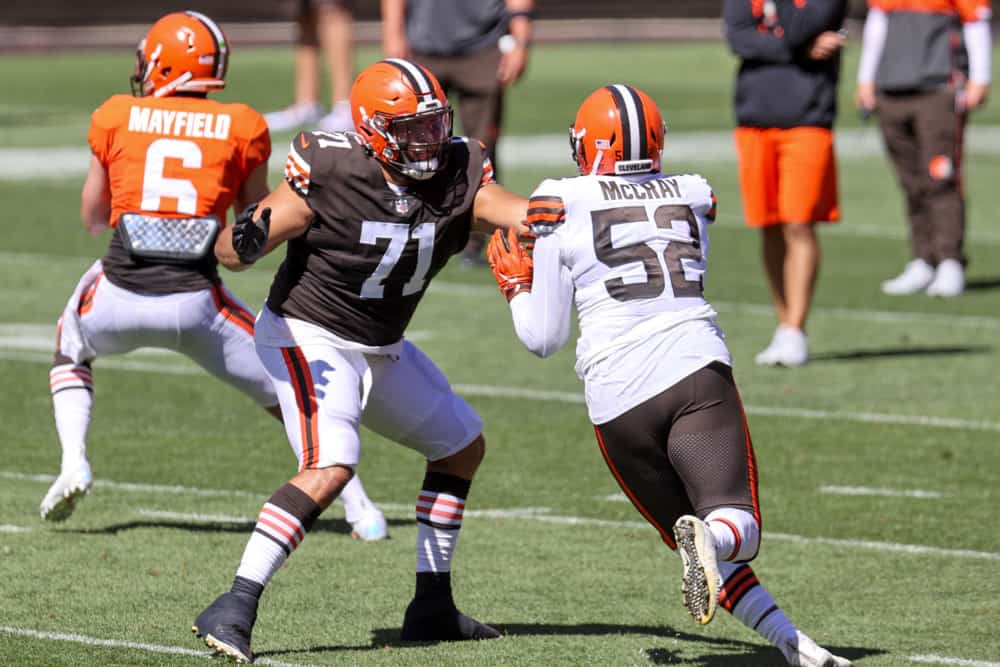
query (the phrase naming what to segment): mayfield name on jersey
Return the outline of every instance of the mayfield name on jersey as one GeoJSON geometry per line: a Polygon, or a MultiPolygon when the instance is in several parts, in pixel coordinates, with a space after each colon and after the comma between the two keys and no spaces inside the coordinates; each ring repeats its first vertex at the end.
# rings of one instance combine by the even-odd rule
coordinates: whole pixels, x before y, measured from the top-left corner
{"type": "Polygon", "coordinates": [[[142,133],[224,140],[228,139],[232,123],[232,115],[225,113],[179,111],[133,105],[129,112],[128,131],[142,133]]]}

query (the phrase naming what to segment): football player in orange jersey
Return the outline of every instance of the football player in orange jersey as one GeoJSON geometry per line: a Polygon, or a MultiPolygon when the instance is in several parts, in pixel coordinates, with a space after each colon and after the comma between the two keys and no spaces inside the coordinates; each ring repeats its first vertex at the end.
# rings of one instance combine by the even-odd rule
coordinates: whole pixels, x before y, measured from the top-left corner
{"type": "MultiPolygon", "coordinates": [[[[244,104],[221,103],[207,98],[208,92],[223,89],[230,52],[225,35],[214,21],[202,14],[190,11],[170,13],[156,22],[138,48],[136,68],[131,80],[135,96],[113,95],[93,113],[88,139],[93,153],[80,201],[84,226],[94,235],[111,226],[113,233],[107,254],[82,277],[59,320],[56,351],[50,379],[56,424],[62,449],[61,472],[39,506],[43,520],[65,521],[93,482],[85,450],[93,398],[92,361],[99,356],[129,352],[139,347],[161,347],[179,351],[216,376],[252,397],[271,414],[281,420],[276,393],[253,348],[254,314],[224,287],[218,275],[211,245],[231,206],[240,209],[268,193],[267,163],[272,147],[263,116],[244,104]]],[[[385,519],[358,482],[348,489],[344,504],[357,536],[368,540],[386,536],[385,519]]]]}

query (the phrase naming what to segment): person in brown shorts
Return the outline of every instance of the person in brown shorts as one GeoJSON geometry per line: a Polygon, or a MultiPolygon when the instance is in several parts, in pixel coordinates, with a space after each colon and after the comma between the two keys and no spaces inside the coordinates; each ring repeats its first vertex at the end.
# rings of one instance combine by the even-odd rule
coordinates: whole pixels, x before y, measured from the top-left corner
{"type": "Polygon", "coordinates": [[[725,0],[724,7],[725,33],[731,49],[741,60],[735,91],[736,132],[735,136],[746,225],[761,229],[763,261],[779,325],[770,343],[754,360],[761,365],[792,367],[804,365],[810,358],[805,328],[818,276],[821,256],[815,223],[840,220],[833,136],[841,48],[845,39],[840,30],[846,14],[847,0],[812,0],[800,3],[753,0],[725,0]]]}
{"type": "MultiPolygon", "coordinates": [[[[384,57],[411,59],[432,71],[445,90],[457,103],[463,134],[482,142],[493,161],[496,179],[500,181],[500,167],[497,163],[496,148],[502,125],[505,90],[520,79],[526,69],[532,32],[533,0],[381,0],[384,57]]],[[[473,234],[465,248],[463,263],[482,264],[483,235],[473,234]]]]}

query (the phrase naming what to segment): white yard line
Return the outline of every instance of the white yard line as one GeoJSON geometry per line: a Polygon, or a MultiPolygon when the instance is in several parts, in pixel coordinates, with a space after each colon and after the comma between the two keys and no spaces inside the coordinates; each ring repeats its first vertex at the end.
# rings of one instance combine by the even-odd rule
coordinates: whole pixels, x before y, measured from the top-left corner
{"type": "Polygon", "coordinates": [[[903,490],[887,488],[859,487],[855,486],[821,486],[818,490],[821,494],[856,496],[899,497],[922,499],[940,499],[946,497],[947,494],[935,491],[917,490],[903,490]]]}
{"type": "MultiPolygon", "coordinates": [[[[950,327],[985,328],[1000,329],[1000,317],[886,310],[858,309],[820,306],[811,309],[812,318],[824,317],[881,323],[908,323],[950,327]]],[[[0,264],[16,264],[34,267],[54,263],[64,263],[78,266],[81,272],[95,260],[91,257],[0,251],[0,264]]],[[[495,287],[488,285],[478,285],[437,280],[432,282],[428,290],[429,294],[441,294],[458,297],[481,298],[499,294],[495,287]]],[[[773,305],[722,301],[713,301],[712,305],[720,312],[730,312],[774,318],[773,305]]],[[[1000,243],[1000,234],[997,239],[1000,243]]]]}
{"type": "MultiPolygon", "coordinates": [[[[74,633],[53,632],[8,626],[0,626],[0,634],[5,634],[32,639],[67,642],[105,648],[137,650],[157,654],[182,655],[210,659],[214,658],[210,651],[201,651],[175,646],[167,646],[124,640],[96,638],[74,633]]],[[[256,660],[254,664],[268,665],[275,667],[314,667],[316,666],[299,663],[290,663],[262,657],[256,660]]]]}
{"type": "Polygon", "coordinates": [[[0,533],[22,533],[31,532],[33,529],[29,527],[20,526],[5,524],[0,524],[0,533]]]}
{"type": "MultiPolygon", "coordinates": [[[[81,178],[86,171],[90,153],[85,145],[52,147],[10,148],[0,149],[0,180],[27,180],[81,178]]],[[[541,135],[507,135],[501,138],[498,147],[498,162],[510,168],[536,167],[568,170],[572,164],[566,135],[560,134],[541,135]]],[[[665,152],[668,164],[736,163],[736,154],[732,130],[691,132],[668,132],[665,139],[665,152]]],[[[839,129],[835,134],[837,154],[840,159],[885,158],[879,131],[873,127],[839,129]]],[[[966,152],[975,155],[1000,155],[1000,126],[974,124],[967,131],[966,152]]],[[[269,162],[272,173],[279,173],[283,164],[284,146],[276,146],[274,158],[269,162]]]]}
{"type": "MultiPolygon", "coordinates": [[[[1000,432],[1000,422],[917,415],[823,410],[777,406],[750,405],[744,406],[747,414],[756,416],[779,417],[825,421],[839,421],[927,427],[957,430],[1000,432]]],[[[573,404],[584,404],[582,393],[551,390],[540,390],[511,387],[456,383],[452,385],[458,394],[495,398],[525,399],[573,404]]],[[[132,361],[127,358],[111,357],[99,359],[94,366],[99,369],[151,372],[180,375],[205,375],[205,371],[194,365],[174,362],[132,361]]],[[[46,364],[51,363],[51,354],[0,347],[0,359],[29,363],[46,364]]]]}
{"type": "MultiPolygon", "coordinates": [[[[210,497],[247,497],[257,499],[261,498],[262,494],[249,491],[226,489],[208,489],[177,485],[165,485],[119,482],[97,478],[94,482],[94,488],[104,488],[125,491],[145,493],[175,495],[180,494],[210,497]]],[[[49,484],[55,480],[55,476],[48,474],[31,474],[8,471],[0,471],[0,478],[49,484]]]]}
{"type": "MultiPolygon", "coordinates": [[[[766,532],[765,539],[802,544],[819,544],[840,548],[857,549],[895,553],[1000,561],[1000,553],[961,549],[949,549],[930,546],[860,540],[805,536],[766,532]]],[[[650,526],[643,521],[614,520],[566,515],[553,515],[550,508],[538,507],[467,510],[465,515],[475,518],[515,519],[563,525],[617,528],[646,530],[650,526]]],[[[265,498],[266,494],[238,490],[212,489],[179,486],[126,483],[97,479],[95,487],[137,492],[174,494],[183,493],[205,496],[265,498]]],[[[141,508],[136,510],[141,515],[197,522],[249,523],[256,520],[256,516],[245,516],[180,513],[141,508]]],[[[21,473],[9,471],[0,471],[0,478],[49,483],[55,478],[50,475],[21,473]]],[[[381,503],[380,507],[388,513],[406,517],[411,516],[414,510],[410,504],[381,503]]]]}
{"type": "MultiPolygon", "coordinates": [[[[948,557],[993,560],[1000,561],[1000,553],[933,547],[929,546],[821,537],[810,537],[780,533],[764,532],[764,539],[803,544],[819,544],[836,547],[918,555],[934,555],[948,557]]],[[[640,521],[612,520],[589,517],[554,515],[549,508],[527,507],[522,508],[467,510],[465,516],[477,518],[513,519],[572,526],[585,526],[644,530],[651,528],[648,523],[640,521]]],[[[199,523],[217,521],[225,523],[249,523],[255,521],[256,517],[248,516],[236,517],[225,515],[209,515],[194,513],[183,513],[137,508],[136,512],[141,515],[187,521],[199,523]]],[[[380,504],[384,512],[410,517],[414,508],[408,505],[380,504]]]]}
{"type": "Polygon", "coordinates": [[[982,660],[973,660],[954,657],[935,655],[913,655],[908,657],[911,662],[930,664],[951,665],[959,667],[1000,667],[1000,662],[994,662],[982,660]]]}

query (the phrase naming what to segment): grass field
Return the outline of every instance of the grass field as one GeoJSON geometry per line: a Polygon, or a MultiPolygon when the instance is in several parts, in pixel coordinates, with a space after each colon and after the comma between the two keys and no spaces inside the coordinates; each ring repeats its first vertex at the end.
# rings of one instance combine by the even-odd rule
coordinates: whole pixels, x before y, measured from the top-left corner
{"type": "MultiPolygon", "coordinates": [[[[734,162],[724,159],[671,163],[670,140],[692,132],[728,133],[733,62],[719,44],[673,46],[536,48],[529,76],[510,95],[508,134],[525,136],[563,133],[579,101],[598,85],[621,79],[649,90],[668,115],[667,169],[703,172],[715,186],[723,213],[714,228],[706,290],[728,335],[761,469],[764,546],[754,568],[789,615],[816,640],[864,666],[931,664],[1000,667],[1000,542],[998,535],[1000,404],[1000,285],[999,156],[972,145],[966,173],[970,207],[970,291],[957,301],[882,296],[877,286],[907,259],[900,197],[885,160],[877,155],[840,161],[844,224],[823,231],[824,267],[809,330],[815,361],[801,370],[761,369],[751,363],[774,329],[754,233],[741,227],[734,162]]],[[[459,549],[455,569],[456,597],[464,611],[505,629],[505,639],[478,644],[407,646],[396,641],[403,610],[412,592],[413,502],[423,471],[418,456],[366,431],[361,473],[369,492],[390,517],[392,540],[373,544],[353,543],[339,506],[333,506],[265,592],[254,641],[261,662],[319,665],[666,665],[758,667],[784,664],[778,652],[724,613],[705,629],[693,626],[679,602],[680,563],[620,495],[594,443],[570,349],[540,362],[520,347],[488,270],[453,265],[436,279],[411,325],[412,334],[484,418],[489,451],[471,495],[459,549]]],[[[198,611],[229,584],[261,502],[293,472],[294,461],[279,427],[245,398],[170,353],[140,353],[95,363],[96,407],[89,444],[96,486],[68,523],[54,527],[39,522],[36,508],[60,460],[46,381],[52,325],[78,278],[108,240],[89,238],[78,225],[79,176],[53,179],[0,179],[6,230],[0,256],[0,665],[197,665],[206,655],[187,630],[198,611]]],[[[0,150],[83,147],[89,112],[110,93],[126,89],[131,53],[0,57],[0,150]]],[[[291,59],[283,50],[237,50],[224,98],[246,100],[263,110],[283,105],[291,94],[291,59]]],[[[224,277],[235,292],[256,307],[266,293],[277,257],[249,272],[224,277]]],[[[571,173],[568,154],[564,163],[506,170],[507,185],[527,194],[542,177],[571,173]]],[[[993,105],[976,122],[1000,124],[1000,105],[993,105]]],[[[855,50],[850,51],[845,81],[853,79],[855,50]]],[[[845,106],[843,126],[858,124],[845,106]]],[[[362,65],[377,56],[362,50],[362,65]]]]}

